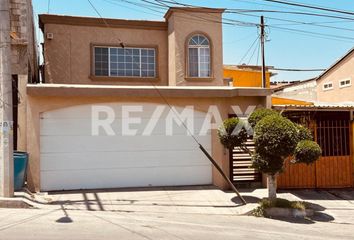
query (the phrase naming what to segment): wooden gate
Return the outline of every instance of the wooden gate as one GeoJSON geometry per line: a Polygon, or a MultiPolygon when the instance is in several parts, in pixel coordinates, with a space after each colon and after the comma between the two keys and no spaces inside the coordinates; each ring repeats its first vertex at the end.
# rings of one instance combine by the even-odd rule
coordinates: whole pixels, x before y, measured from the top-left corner
{"type": "Polygon", "coordinates": [[[350,126],[350,121],[345,117],[340,117],[330,114],[319,114],[309,127],[313,129],[315,139],[322,149],[322,156],[316,163],[311,165],[301,164],[292,164],[289,159],[286,161],[283,173],[277,177],[278,188],[336,188],[353,187],[353,170],[352,141],[352,130],[350,126]]]}

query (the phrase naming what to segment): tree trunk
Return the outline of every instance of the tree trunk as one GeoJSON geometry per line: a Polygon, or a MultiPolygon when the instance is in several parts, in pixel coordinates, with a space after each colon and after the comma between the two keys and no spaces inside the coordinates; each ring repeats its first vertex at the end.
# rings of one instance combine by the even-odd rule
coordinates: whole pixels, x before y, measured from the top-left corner
{"type": "Polygon", "coordinates": [[[275,200],[276,198],[276,188],[277,190],[276,181],[276,176],[274,175],[268,175],[267,182],[268,180],[268,196],[269,200],[275,200]]]}

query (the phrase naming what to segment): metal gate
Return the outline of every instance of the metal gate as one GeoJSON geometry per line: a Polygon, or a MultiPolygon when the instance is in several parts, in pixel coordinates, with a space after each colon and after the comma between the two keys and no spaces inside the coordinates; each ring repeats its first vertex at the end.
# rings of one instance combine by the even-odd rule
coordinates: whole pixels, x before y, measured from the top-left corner
{"type": "MultiPolygon", "coordinates": [[[[238,147],[236,147],[231,151],[230,152],[230,177],[231,181],[235,184],[245,184],[250,183],[261,182],[262,178],[261,177],[261,173],[259,172],[255,169],[251,167],[252,165],[251,157],[249,153],[245,151],[238,147]]],[[[254,143],[250,138],[246,143],[247,148],[252,151],[254,150],[254,143]]]]}
{"type": "Polygon", "coordinates": [[[352,142],[352,130],[350,120],[343,113],[328,114],[318,114],[312,117],[312,122],[307,126],[313,129],[315,139],[322,149],[322,157],[314,164],[309,165],[303,164],[292,164],[289,159],[285,163],[284,172],[278,176],[278,188],[336,188],[353,187],[353,167],[352,142]]]}

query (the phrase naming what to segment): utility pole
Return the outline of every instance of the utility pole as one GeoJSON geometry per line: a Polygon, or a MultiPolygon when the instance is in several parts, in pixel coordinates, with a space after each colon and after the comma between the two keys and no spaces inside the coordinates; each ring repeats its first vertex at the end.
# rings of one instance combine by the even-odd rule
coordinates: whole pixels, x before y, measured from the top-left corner
{"type": "Polygon", "coordinates": [[[14,180],[13,157],[13,137],[12,92],[11,58],[10,22],[10,4],[9,0],[0,0],[0,197],[12,197],[14,193],[14,180]]]}
{"type": "Polygon", "coordinates": [[[266,73],[265,56],[265,51],[264,47],[265,41],[265,32],[264,27],[265,29],[264,20],[264,16],[261,16],[260,30],[261,38],[261,47],[262,65],[262,87],[265,88],[266,88],[266,73]]]}

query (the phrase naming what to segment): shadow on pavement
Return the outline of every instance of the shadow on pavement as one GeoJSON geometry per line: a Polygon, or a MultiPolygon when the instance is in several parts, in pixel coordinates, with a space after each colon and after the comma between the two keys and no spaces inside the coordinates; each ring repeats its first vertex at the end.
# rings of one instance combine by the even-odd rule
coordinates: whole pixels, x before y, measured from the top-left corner
{"type": "MultiPolygon", "coordinates": [[[[242,196],[248,204],[249,203],[258,203],[261,199],[257,197],[252,196],[242,195],[242,196]]],[[[242,205],[242,203],[239,197],[236,196],[232,198],[231,201],[238,205],[242,205]]]]}
{"type": "Polygon", "coordinates": [[[301,199],[306,200],[346,200],[351,201],[349,200],[354,200],[354,189],[352,189],[346,188],[348,189],[343,189],[313,190],[300,190],[282,191],[279,192],[288,192],[296,196],[301,199]]]}
{"type": "Polygon", "coordinates": [[[57,223],[72,223],[73,221],[69,215],[68,214],[66,210],[62,204],[61,207],[62,212],[63,210],[64,216],[56,220],[57,223]]]}

